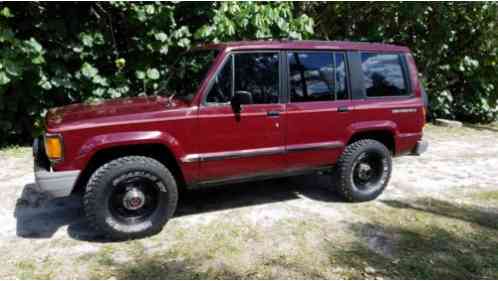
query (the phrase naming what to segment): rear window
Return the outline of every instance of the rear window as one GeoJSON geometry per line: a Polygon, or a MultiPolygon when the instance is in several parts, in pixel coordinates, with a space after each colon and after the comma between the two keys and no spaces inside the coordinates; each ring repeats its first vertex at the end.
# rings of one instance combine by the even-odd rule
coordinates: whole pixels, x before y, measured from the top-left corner
{"type": "Polygon", "coordinates": [[[380,53],[361,53],[361,62],[366,92],[368,97],[404,96],[408,94],[405,77],[402,65],[400,54],[380,53]]]}

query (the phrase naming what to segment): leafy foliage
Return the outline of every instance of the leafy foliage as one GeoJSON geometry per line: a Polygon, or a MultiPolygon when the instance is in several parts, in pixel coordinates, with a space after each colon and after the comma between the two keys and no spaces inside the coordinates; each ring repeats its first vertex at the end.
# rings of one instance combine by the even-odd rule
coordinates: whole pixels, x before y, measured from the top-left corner
{"type": "Polygon", "coordinates": [[[430,98],[432,113],[435,117],[457,118],[465,121],[480,122],[489,122],[497,117],[498,81],[498,9],[496,3],[412,3],[405,2],[401,3],[378,3],[369,5],[353,3],[315,3],[307,4],[302,7],[316,22],[316,37],[328,39],[370,41],[392,43],[409,46],[413,52],[430,98]]]}
{"type": "Polygon", "coordinates": [[[19,142],[19,137],[28,141],[32,134],[37,134],[43,125],[43,116],[47,108],[74,102],[152,94],[158,89],[161,82],[169,76],[168,68],[181,52],[198,43],[223,40],[285,37],[306,38],[312,34],[313,21],[305,16],[295,18],[293,14],[294,4],[286,3],[125,3],[121,2],[99,3],[32,3],[0,3],[0,144],[7,142],[19,142]]]}
{"type": "Polygon", "coordinates": [[[129,96],[154,94],[170,75],[168,67],[187,49],[200,43],[225,41],[279,38],[372,41],[407,45],[412,49],[429,93],[434,115],[473,121],[489,121],[496,118],[498,59],[498,9],[496,3],[381,3],[371,4],[310,2],[297,4],[285,2],[271,3],[238,2],[168,3],[92,2],[64,3],[30,2],[28,3],[0,3],[0,145],[29,139],[32,134],[37,134],[43,125],[42,119],[47,108],[70,103],[129,96]]]}

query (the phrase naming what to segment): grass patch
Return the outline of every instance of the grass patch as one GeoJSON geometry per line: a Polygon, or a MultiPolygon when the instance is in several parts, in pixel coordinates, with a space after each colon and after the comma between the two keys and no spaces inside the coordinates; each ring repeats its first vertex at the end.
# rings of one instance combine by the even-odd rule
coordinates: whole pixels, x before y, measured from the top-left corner
{"type": "Polygon", "coordinates": [[[472,198],[476,200],[481,201],[488,203],[494,203],[498,204],[498,191],[489,191],[485,192],[481,192],[473,194],[472,198]]]}
{"type": "Polygon", "coordinates": [[[310,246],[310,238],[316,240],[318,236],[309,237],[309,233],[313,233],[320,229],[320,224],[314,220],[284,220],[265,231],[239,218],[239,212],[234,212],[222,221],[215,221],[209,224],[186,228],[170,229],[147,241],[134,241],[122,243],[111,251],[109,248],[100,250],[90,261],[92,264],[89,275],[93,279],[107,279],[113,277],[120,279],[247,279],[304,278],[308,279],[325,278],[321,273],[326,271],[328,264],[317,258],[316,252],[317,248],[310,246]],[[114,258],[121,253],[126,253],[129,261],[118,261],[114,258]],[[287,243],[293,244],[293,249],[280,248],[280,244],[287,245],[287,243]],[[142,243],[146,243],[151,251],[145,251],[142,243]],[[282,242],[275,245],[276,240],[282,242]],[[176,236],[177,231],[182,234],[176,236]],[[169,240],[172,236],[175,240],[169,240]]]}
{"type": "Polygon", "coordinates": [[[354,224],[352,228],[359,239],[350,247],[331,246],[330,255],[334,263],[347,268],[345,278],[382,277],[386,278],[407,279],[498,279],[498,256],[496,250],[498,246],[498,214],[484,211],[477,207],[466,204],[454,204],[449,202],[431,199],[421,199],[408,203],[396,201],[384,201],[385,206],[367,204],[357,209],[356,213],[368,221],[354,224]],[[374,249],[379,246],[378,241],[383,241],[393,249],[391,255],[385,255],[374,249]],[[365,268],[374,268],[366,271],[365,268]]]}
{"type": "Polygon", "coordinates": [[[36,267],[34,262],[26,260],[22,261],[20,261],[16,263],[16,278],[21,279],[34,279],[33,277],[35,274],[36,267]]]}
{"type": "MultiPolygon", "coordinates": [[[[470,203],[462,204],[427,198],[406,201],[388,200],[348,205],[355,214],[344,217],[346,227],[333,224],[325,217],[312,216],[280,219],[269,226],[261,226],[245,219],[244,214],[238,211],[229,212],[207,224],[191,225],[173,224],[158,235],[150,238],[119,243],[104,244],[96,254],[85,254],[76,259],[75,264],[86,269],[83,273],[83,278],[100,279],[114,278],[119,279],[366,279],[384,278],[391,279],[498,279],[498,214],[490,212],[470,203]]],[[[17,277],[38,279],[46,274],[37,270],[50,268],[50,260],[39,264],[29,261],[16,264],[17,277]]],[[[483,193],[478,195],[488,198],[492,196],[483,193]]]]}
{"type": "Polygon", "coordinates": [[[15,264],[16,270],[16,278],[19,279],[42,280],[53,279],[53,265],[47,258],[44,262],[38,263],[32,260],[26,260],[20,261],[15,264]],[[38,268],[38,265],[41,265],[42,268],[38,268]]]}
{"type": "Polygon", "coordinates": [[[96,253],[95,257],[96,261],[99,265],[106,266],[110,266],[114,265],[113,255],[114,251],[114,248],[111,246],[104,246],[96,253]]]}

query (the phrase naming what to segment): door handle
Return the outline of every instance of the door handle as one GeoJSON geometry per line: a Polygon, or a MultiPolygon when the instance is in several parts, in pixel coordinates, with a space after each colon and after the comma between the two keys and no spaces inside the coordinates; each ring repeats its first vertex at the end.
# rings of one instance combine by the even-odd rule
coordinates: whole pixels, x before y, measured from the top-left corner
{"type": "Polygon", "coordinates": [[[338,107],[337,111],[340,112],[348,112],[350,111],[349,107],[345,106],[341,106],[343,107],[338,107]]]}
{"type": "Polygon", "coordinates": [[[267,116],[272,117],[279,117],[280,113],[279,111],[268,111],[267,114],[267,116]]]}

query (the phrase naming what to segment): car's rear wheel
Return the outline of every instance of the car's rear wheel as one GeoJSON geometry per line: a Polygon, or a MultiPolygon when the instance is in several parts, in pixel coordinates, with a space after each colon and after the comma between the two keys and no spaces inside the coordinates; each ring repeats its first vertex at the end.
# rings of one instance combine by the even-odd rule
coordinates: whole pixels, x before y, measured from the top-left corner
{"type": "Polygon", "coordinates": [[[375,140],[367,139],[363,139],[349,144],[337,162],[334,170],[334,174],[336,189],[345,199],[351,202],[359,202],[372,200],[378,197],[383,191],[387,185],[390,178],[392,168],[391,153],[383,144],[375,140]]]}
{"type": "Polygon", "coordinates": [[[178,197],[177,187],[174,177],[165,166],[155,159],[141,156],[128,156],[111,161],[97,169],[89,179],[84,196],[84,207],[86,215],[91,225],[110,238],[119,240],[144,237],[158,233],[173,214],[176,208],[178,197]]]}

